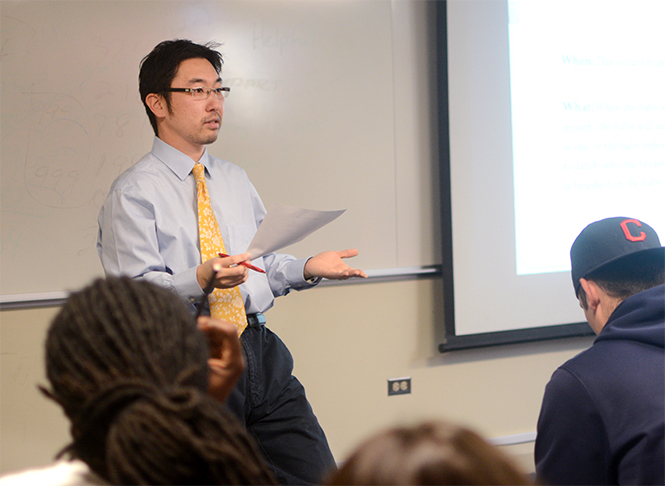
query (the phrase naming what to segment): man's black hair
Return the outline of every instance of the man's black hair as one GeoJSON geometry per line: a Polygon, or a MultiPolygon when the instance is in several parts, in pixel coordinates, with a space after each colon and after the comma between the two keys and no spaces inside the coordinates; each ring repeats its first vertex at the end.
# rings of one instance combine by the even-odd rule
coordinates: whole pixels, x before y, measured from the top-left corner
{"type": "MultiPolygon", "coordinates": [[[[665,261],[662,253],[652,254],[646,256],[638,253],[624,257],[610,264],[604,266],[590,273],[585,278],[594,282],[611,297],[623,300],[635,294],[665,283],[665,261]]],[[[581,286],[578,295],[584,308],[588,307],[585,291],[581,286]]]]}
{"type": "Polygon", "coordinates": [[[146,97],[152,93],[164,95],[167,105],[170,111],[170,93],[164,91],[172,86],[171,85],[181,63],[186,60],[200,58],[208,60],[219,75],[221,71],[223,63],[222,54],[215,50],[220,44],[213,42],[209,42],[203,45],[184,39],[162,41],[140,62],[139,83],[140,96],[156,136],[158,131],[156,118],[146,103],[146,97]]]}

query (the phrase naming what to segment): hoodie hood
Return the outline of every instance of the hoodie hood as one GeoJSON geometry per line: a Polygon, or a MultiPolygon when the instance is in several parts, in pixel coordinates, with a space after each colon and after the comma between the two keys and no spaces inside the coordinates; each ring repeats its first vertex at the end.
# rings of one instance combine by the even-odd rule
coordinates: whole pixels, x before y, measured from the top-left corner
{"type": "Polygon", "coordinates": [[[656,346],[662,349],[665,348],[665,285],[660,285],[634,295],[624,300],[615,310],[610,317],[606,325],[599,334],[595,342],[611,340],[628,340],[656,346]]]}

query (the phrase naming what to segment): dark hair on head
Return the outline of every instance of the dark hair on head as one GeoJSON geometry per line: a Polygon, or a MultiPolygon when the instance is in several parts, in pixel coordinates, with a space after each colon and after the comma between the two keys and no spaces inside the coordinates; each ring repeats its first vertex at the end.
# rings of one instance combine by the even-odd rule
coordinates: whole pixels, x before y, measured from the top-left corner
{"type": "Polygon", "coordinates": [[[360,444],[345,462],[325,480],[323,484],[336,486],[347,485],[532,485],[533,481],[516,466],[511,459],[472,430],[441,420],[424,422],[411,426],[398,426],[381,431],[360,444]]]}
{"type": "MultiPolygon", "coordinates": [[[[665,284],[665,252],[650,252],[648,253],[637,253],[626,256],[616,261],[606,265],[588,274],[585,278],[594,282],[611,297],[623,300],[631,296],[659,285],[665,284]]],[[[577,297],[579,298],[583,308],[588,309],[587,297],[584,289],[580,286],[577,297]]]]}
{"type": "Polygon", "coordinates": [[[141,99],[155,134],[158,135],[158,131],[156,118],[146,103],[146,97],[152,93],[164,95],[167,105],[170,111],[170,93],[164,91],[170,87],[182,61],[195,58],[203,58],[210,62],[218,74],[221,72],[223,61],[222,54],[215,50],[221,44],[213,42],[209,42],[203,45],[184,39],[162,41],[140,62],[139,89],[141,99]]]}
{"type": "Polygon", "coordinates": [[[209,353],[206,338],[197,328],[194,319],[174,292],[147,282],[123,277],[111,277],[97,280],[82,290],[71,295],[48,329],[46,343],[46,371],[52,389],[42,391],[62,406],[71,423],[72,443],[60,455],[67,453],[86,462],[95,473],[114,484],[270,484],[274,483],[253,442],[241,425],[215,400],[207,394],[209,353]]]}

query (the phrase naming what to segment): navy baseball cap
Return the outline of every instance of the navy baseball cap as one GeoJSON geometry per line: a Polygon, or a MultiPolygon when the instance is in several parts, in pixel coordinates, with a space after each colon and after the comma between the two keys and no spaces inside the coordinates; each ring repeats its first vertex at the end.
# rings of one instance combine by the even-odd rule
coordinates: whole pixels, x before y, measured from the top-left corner
{"type": "Polygon", "coordinates": [[[641,253],[646,257],[658,254],[663,254],[665,250],[661,245],[657,233],[647,224],[634,218],[620,217],[613,217],[590,223],[578,236],[570,249],[572,281],[577,295],[580,287],[580,278],[584,278],[594,271],[630,255],[641,253]]]}

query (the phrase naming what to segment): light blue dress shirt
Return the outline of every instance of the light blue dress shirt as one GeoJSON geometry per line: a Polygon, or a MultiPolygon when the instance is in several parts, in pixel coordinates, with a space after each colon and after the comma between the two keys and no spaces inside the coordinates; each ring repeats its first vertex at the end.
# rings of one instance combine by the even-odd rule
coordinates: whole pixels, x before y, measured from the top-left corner
{"type": "MultiPolygon", "coordinates": [[[[113,184],[98,217],[99,228],[97,248],[106,275],[127,275],[144,279],[174,290],[186,300],[194,304],[203,301],[205,295],[196,278],[196,268],[201,263],[198,235],[196,184],[192,171],[195,162],[183,153],[155,137],[152,151],[119,176],[113,184]]],[[[245,252],[266,212],[260,197],[243,169],[226,161],[210,156],[206,150],[200,160],[206,170],[206,181],[213,210],[217,217],[227,253],[233,255],[245,252]]],[[[307,259],[298,259],[290,255],[273,253],[251,262],[266,270],[266,274],[249,270],[249,278],[240,288],[248,314],[267,311],[273,305],[275,297],[287,294],[291,289],[300,290],[316,285],[303,279],[303,270],[307,259]]]]}

